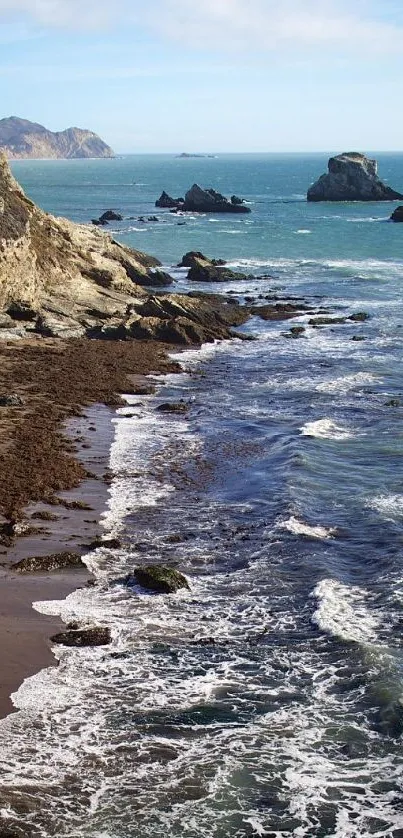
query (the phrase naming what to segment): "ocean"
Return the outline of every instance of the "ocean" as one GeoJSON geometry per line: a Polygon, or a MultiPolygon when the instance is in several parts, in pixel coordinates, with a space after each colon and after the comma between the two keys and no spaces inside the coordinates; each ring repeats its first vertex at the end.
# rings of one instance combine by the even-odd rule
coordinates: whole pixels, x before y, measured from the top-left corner
{"type": "MultiPolygon", "coordinates": [[[[308,204],[304,198],[310,183],[326,170],[327,155],[223,155],[216,158],[182,159],[165,156],[127,156],[115,160],[15,162],[12,169],[30,197],[50,212],[85,223],[112,206],[126,217],[108,228],[118,240],[156,255],[175,276],[177,291],[189,290],[185,271],[175,268],[185,251],[200,250],[250,274],[249,280],[212,288],[238,297],[295,296],[327,316],[342,317],[365,312],[367,319],[314,328],[307,313],[290,322],[267,322],[253,317],[241,330],[258,340],[221,342],[174,354],[184,372],[156,378],[157,396],[128,397],[129,406],[117,410],[109,465],[115,476],[102,522],[105,534],[121,537],[124,549],[98,548],[84,559],[98,581],[61,601],[34,603],[43,614],[60,614],[65,621],[111,626],[113,641],[109,648],[54,650],[60,665],[26,680],[12,698],[19,712],[0,722],[0,815],[27,838],[254,838],[326,838],[403,838],[403,481],[402,228],[386,222],[396,204],[308,204]],[[195,182],[246,198],[253,212],[244,216],[174,216],[153,206],[163,189],[177,197],[195,182]],[[115,582],[138,564],[171,563],[188,575],[190,590],[172,596],[150,595],[115,582]],[[191,406],[186,416],[156,414],[158,402],[181,399],[191,406]],[[299,340],[284,337],[295,324],[306,328],[299,340]],[[158,221],[138,221],[157,214],[158,221]]],[[[403,189],[403,155],[378,155],[380,176],[396,189],[403,189]]]]}

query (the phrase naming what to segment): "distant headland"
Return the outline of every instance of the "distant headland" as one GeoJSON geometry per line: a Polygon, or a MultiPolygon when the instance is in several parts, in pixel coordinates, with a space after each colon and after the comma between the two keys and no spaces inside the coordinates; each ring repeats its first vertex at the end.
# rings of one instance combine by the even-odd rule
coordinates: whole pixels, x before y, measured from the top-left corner
{"type": "Polygon", "coordinates": [[[91,131],[74,127],[58,132],[53,132],[38,124],[13,116],[0,120],[0,149],[8,159],[66,159],[89,158],[111,158],[115,156],[113,151],[98,135],[91,131]]]}

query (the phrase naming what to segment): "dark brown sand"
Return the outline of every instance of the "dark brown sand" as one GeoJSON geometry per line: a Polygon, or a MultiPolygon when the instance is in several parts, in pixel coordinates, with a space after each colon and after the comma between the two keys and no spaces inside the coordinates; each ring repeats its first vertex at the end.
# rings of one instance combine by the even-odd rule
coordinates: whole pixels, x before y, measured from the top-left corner
{"type": "Polygon", "coordinates": [[[142,376],[151,372],[172,371],[179,368],[167,358],[167,346],[150,342],[103,342],[82,340],[64,341],[38,339],[0,345],[0,395],[14,393],[21,395],[25,401],[23,408],[0,408],[0,522],[26,525],[38,531],[14,539],[0,536],[0,718],[14,709],[10,696],[28,676],[55,662],[50,650],[49,637],[61,628],[60,620],[43,616],[32,608],[33,601],[48,599],[62,599],[91,577],[85,569],[50,573],[16,574],[12,566],[22,558],[57,553],[67,550],[84,553],[88,544],[100,533],[99,520],[107,499],[109,450],[113,437],[113,417],[120,393],[135,393],[142,376]],[[88,508],[70,508],[76,501],[88,508]]]}

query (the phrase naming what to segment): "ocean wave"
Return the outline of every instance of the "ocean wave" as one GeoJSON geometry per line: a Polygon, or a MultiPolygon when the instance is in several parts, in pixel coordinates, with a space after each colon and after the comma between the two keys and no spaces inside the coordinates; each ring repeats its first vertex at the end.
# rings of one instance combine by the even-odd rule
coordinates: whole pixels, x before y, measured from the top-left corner
{"type": "Polygon", "coordinates": [[[312,230],[306,229],[300,229],[296,231],[295,230],[295,234],[300,234],[298,235],[307,234],[311,234],[312,232],[312,230]]]}
{"type": "Polygon", "coordinates": [[[310,595],[318,601],[317,608],[312,616],[312,620],[322,631],[347,641],[353,641],[361,643],[375,643],[377,639],[377,632],[380,626],[380,621],[368,610],[368,597],[365,591],[357,587],[349,587],[333,579],[323,579],[310,595]]]}
{"type": "Polygon", "coordinates": [[[300,428],[302,435],[307,436],[325,439],[343,440],[351,438],[353,436],[350,431],[336,424],[333,420],[326,418],[314,421],[308,422],[300,428]]]}
{"type": "Polygon", "coordinates": [[[380,495],[367,501],[367,507],[374,509],[378,512],[387,520],[393,521],[401,519],[403,516],[403,495],[399,494],[387,494],[383,495],[380,495]]]}
{"type": "Polygon", "coordinates": [[[361,372],[359,373],[351,374],[332,379],[316,384],[315,389],[319,392],[324,392],[335,393],[342,392],[346,390],[350,390],[363,385],[379,381],[380,378],[371,373],[361,372]]]}
{"type": "Polygon", "coordinates": [[[310,538],[319,539],[328,539],[334,537],[337,531],[333,528],[329,528],[319,525],[311,525],[299,520],[295,516],[291,516],[290,518],[277,524],[278,528],[285,529],[296,535],[302,535],[310,538]]]}

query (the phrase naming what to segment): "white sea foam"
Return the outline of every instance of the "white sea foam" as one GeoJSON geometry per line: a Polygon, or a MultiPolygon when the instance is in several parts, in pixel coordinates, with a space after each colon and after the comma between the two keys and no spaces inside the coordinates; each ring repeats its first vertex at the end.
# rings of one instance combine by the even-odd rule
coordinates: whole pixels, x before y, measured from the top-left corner
{"type": "Polygon", "coordinates": [[[311,234],[312,232],[311,230],[307,229],[300,229],[296,231],[295,232],[295,233],[300,235],[307,234],[311,234]]]}
{"type": "Polygon", "coordinates": [[[355,641],[361,643],[375,643],[377,639],[377,632],[379,628],[379,620],[368,610],[368,597],[365,591],[357,587],[349,587],[332,579],[324,579],[315,588],[311,596],[317,599],[318,603],[317,607],[311,619],[321,630],[347,641],[355,641]]]}
{"type": "Polygon", "coordinates": [[[374,497],[367,501],[367,506],[379,512],[385,519],[393,521],[401,519],[403,516],[403,495],[399,494],[385,494],[374,497]]]}
{"type": "Polygon", "coordinates": [[[320,392],[324,392],[335,393],[353,389],[360,386],[378,381],[380,378],[371,373],[363,372],[357,373],[339,377],[322,382],[316,385],[315,389],[320,392]]]}
{"type": "Polygon", "coordinates": [[[282,529],[285,529],[294,534],[306,536],[311,538],[324,539],[332,538],[336,534],[336,530],[333,528],[329,528],[319,525],[310,525],[298,519],[294,516],[292,516],[288,519],[280,522],[277,526],[282,529]]]}
{"type": "Polygon", "coordinates": [[[348,430],[338,425],[333,420],[326,418],[324,418],[319,420],[308,422],[300,428],[302,435],[307,436],[325,439],[343,440],[351,438],[354,435],[348,430]]]}

